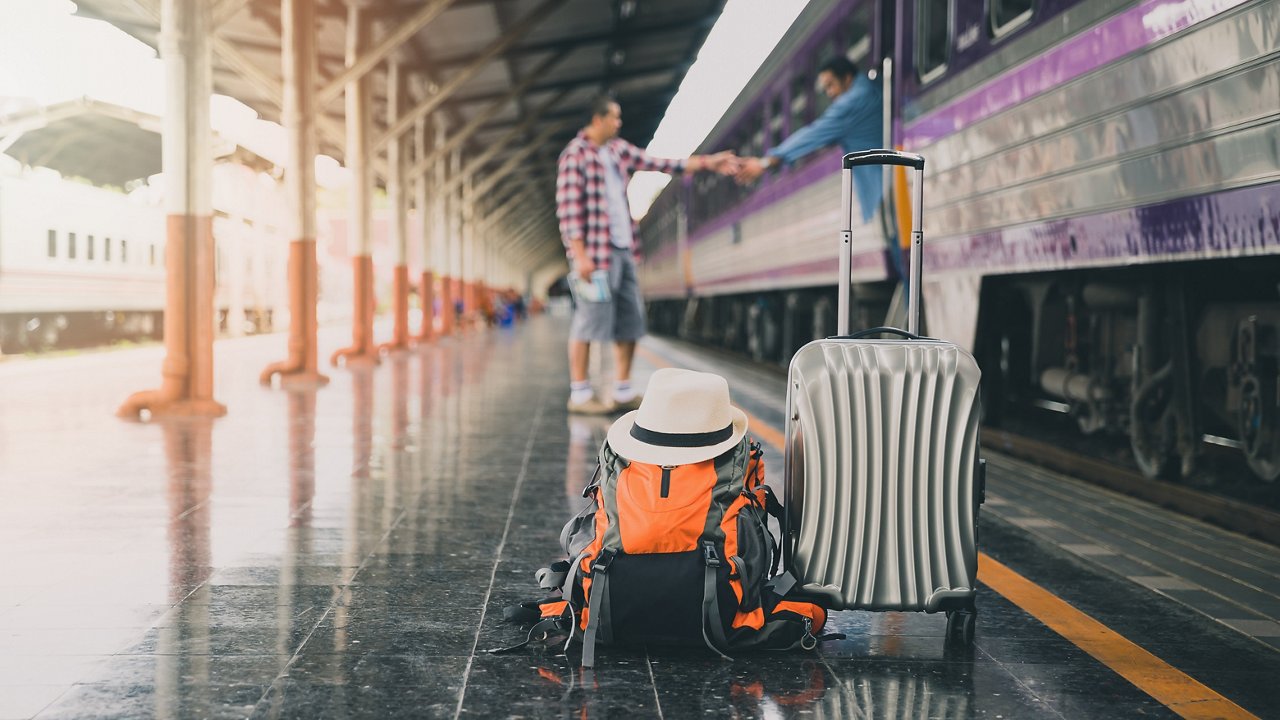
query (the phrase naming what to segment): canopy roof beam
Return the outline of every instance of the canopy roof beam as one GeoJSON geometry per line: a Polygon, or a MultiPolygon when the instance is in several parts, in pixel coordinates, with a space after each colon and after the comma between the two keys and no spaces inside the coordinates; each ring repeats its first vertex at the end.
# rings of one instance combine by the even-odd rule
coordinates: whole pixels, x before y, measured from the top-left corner
{"type": "MultiPolygon", "coordinates": [[[[535,85],[528,90],[528,94],[579,87],[589,85],[598,85],[601,81],[601,75],[598,71],[584,75],[535,85]]],[[[614,82],[671,73],[671,64],[656,64],[614,73],[611,77],[614,82]]],[[[495,92],[461,96],[454,99],[447,104],[451,106],[462,105],[490,101],[503,95],[495,92]]]]}
{"type": "Polygon", "coordinates": [[[485,120],[504,105],[523,93],[532,85],[534,81],[567,55],[567,51],[563,51],[551,55],[535,68],[527,73],[521,82],[477,114],[464,126],[448,137],[447,141],[424,158],[417,160],[409,174],[414,177],[427,170],[438,161],[447,157],[448,153],[465,142],[476,132],[484,127],[485,120]]]}
{"type": "MultiPolygon", "coordinates": [[[[414,108],[400,118],[375,140],[374,146],[375,150],[383,146],[391,137],[398,136],[412,128],[419,117],[424,117],[439,106],[455,92],[487,65],[491,60],[525,35],[567,0],[544,0],[505,34],[494,41],[471,64],[451,78],[434,94],[427,97],[414,108]]],[[[496,97],[501,97],[504,93],[499,93],[496,97]]]]}
{"type": "Polygon", "coordinates": [[[501,181],[514,171],[528,156],[539,150],[540,146],[549,139],[552,135],[568,126],[569,122],[561,122],[549,126],[541,133],[524,147],[513,155],[492,174],[486,177],[473,191],[472,197],[484,197],[501,181]]]}
{"type": "Polygon", "coordinates": [[[420,30],[446,10],[456,0],[433,0],[422,7],[404,23],[396,25],[392,31],[340,73],[329,81],[318,91],[317,98],[318,104],[325,105],[338,97],[343,91],[347,84],[364,76],[397,49],[407,42],[420,30]]]}
{"type": "Polygon", "coordinates": [[[452,178],[442,191],[447,193],[461,183],[464,179],[483,167],[507,147],[509,143],[534,125],[547,110],[561,101],[570,91],[565,90],[550,98],[533,111],[518,125],[512,128],[497,140],[491,143],[485,151],[467,163],[459,174],[452,178]]]}

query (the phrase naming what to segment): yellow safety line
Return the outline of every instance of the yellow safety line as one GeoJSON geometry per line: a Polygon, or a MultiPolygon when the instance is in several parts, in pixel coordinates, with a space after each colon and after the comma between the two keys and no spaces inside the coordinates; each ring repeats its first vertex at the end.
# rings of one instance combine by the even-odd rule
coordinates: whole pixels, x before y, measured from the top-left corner
{"type": "MultiPolygon", "coordinates": [[[[1137,645],[1050,592],[1007,567],[985,553],[979,553],[979,579],[986,585],[1182,717],[1191,720],[1226,719],[1259,719],[1228,699],[1137,645]]],[[[778,448],[784,447],[783,433],[744,410],[748,420],[748,434],[778,448]]],[[[640,347],[639,351],[647,361],[658,367],[672,367],[671,363],[646,348],[640,347]]]]}
{"type": "Polygon", "coordinates": [[[979,553],[979,579],[990,588],[1007,598],[1019,607],[1184,718],[1257,718],[1238,705],[1155,656],[1043,588],[1017,573],[984,553],[979,553]]]}

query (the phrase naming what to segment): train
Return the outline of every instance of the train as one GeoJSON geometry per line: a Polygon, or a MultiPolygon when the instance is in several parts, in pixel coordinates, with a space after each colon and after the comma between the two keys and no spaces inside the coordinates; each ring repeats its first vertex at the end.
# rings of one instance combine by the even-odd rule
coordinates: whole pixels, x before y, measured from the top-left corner
{"type": "MultiPolygon", "coordinates": [[[[165,246],[165,212],[158,188],[141,180],[129,189],[96,185],[82,178],[64,177],[51,169],[6,162],[0,170],[0,352],[12,354],[104,345],[116,342],[161,339],[166,283],[165,246]]],[[[284,203],[278,181],[248,166],[222,161],[214,169],[215,300],[219,332],[230,336],[272,331],[288,306],[282,281],[288,252],[278,216],[284,203]]]]}
{"type": "MultiPolygon", "coordinates": [[[[1146,476],[1176,479],[1193,475],[1210,442],[1240,453],[1259,482],[1280,478],[1280,2],[1261,0],[828,0],[809,4],[698,149],[758,156],[821,113],[828,99],[815,88],[816,67],[842,53],[884,93],[883,145],[924,155],[924,330],[972,350],[983,369],[984,424],[1016,423],[1029,407],[1067,413],[1080,434],[1126,437],[1136,465],[1146,476]]],[[[842,150],[829,147],[744,187],[727,178],[702,175],[672,183],[659,195],[641,222],[641,279],[651,330],[784,364],[803,343],[834,333],[842,150]]],[[[909,178],[898,169],[884,169],[878,206],[854,213],[851,317],[856,326],[873,328],[901,317],[901,253],[910,218],[909,178]]]]}

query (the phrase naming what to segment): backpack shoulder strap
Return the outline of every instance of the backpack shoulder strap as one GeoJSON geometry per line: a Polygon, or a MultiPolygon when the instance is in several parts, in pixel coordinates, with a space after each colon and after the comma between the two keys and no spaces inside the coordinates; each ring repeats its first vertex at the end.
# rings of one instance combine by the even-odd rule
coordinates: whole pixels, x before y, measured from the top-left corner
{"type": "Polygon", "coordinates": [[[718,572],[721,562],[714,543],[710,541],[703,541],[703,552],[705,567],[704,576],[703,611],[702,625],[704,641],[709,648],[727,660],[733,660],[726,653],[728,649],[728,642],[724,632],[724,625],[720,610],[718,592],[718,572]]]}

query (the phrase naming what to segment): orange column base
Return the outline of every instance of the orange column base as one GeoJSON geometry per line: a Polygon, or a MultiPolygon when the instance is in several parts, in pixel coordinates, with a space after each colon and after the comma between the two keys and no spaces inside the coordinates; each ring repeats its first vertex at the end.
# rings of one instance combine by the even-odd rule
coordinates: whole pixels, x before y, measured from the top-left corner
{"type": "Polygon", "coordinates": [[[477,317],[476,296],[476,290],[475,283],[471,281],[462,281],[463,310],[462,314],[464,327],[471,328],[476,324],[477,317]]]}
{"type": "Polygon", "coordinates": [[[355,315],[353,319],[353,342],[351,346],[337,350],[331,355],[330,363],[336,367],[341,359],[349,367],[360,365],[375,365],[379,363],[378,350],[373,340],[374,301],[373,280],[373,264],[371,256],[358,256],[353,259],[355,315]]]}
{"type": "Polygon", "coordinates": [[[379,351],[395,351],[408,349],[410,345],[409,320],[408,321],[409,288],[408,267],[404,265],[398,265],[394,268],[393,285],[394,327],[392,340],[379,346],[379,351]]]}
{"type": "Polygon", "coordinates": [[[441,334],[446,335],[452,334],[455,328],[456,315],[454,302],[456,295],[455,288],[456,280],[446,276],[441,279],[441,334]]]}
{"type": "Polygon", "coordinates": [[[434,306],[435,298],[433,273],[429,271],[424,271],[421,276],[420,299],[422,310],[422,322],[419,334],[413,339],[420,343],[430,342],[435,336],[434,324],[435,316],[434,306]]]}
{"type": "Polygon", "coordinates": [[[270,364],[260,373],[260,384],[270,385],[276,375],[280,375],[282,388],[312,388],[326,385],[329,381],[328,377],[318,372],[316,365],[316,348],[318,329],[316,313],[318,270],[316,260],[314,239],[305,238],[291,242],[288,269],[290,304],[290,334],[287,359],[270,364]]]}
{"type": "Polygon", "coordinates": [[[214,252],[211,216],[168,215],[166,222],[166,299],[164,329],[166,354],[162,366],[162,379],[160,388],[132,393],[118,408],[117,417],[141,420],[145,412],[151,417],[219,417],[227,414],[226,406],[213,400],[214,252]]]}
{"type": "Polygon", "coordinates": [[[141,419],[144,412],[148,413],[151,420],[166,417],[221,417],[227,414],[226,406],[212,399],[197,400],[176,398],[169,396],[161,390],[147,390],[132,394],[124,401],[116,413],[118,417],[129,419],[141,419]]]}

